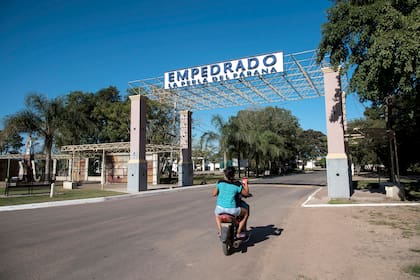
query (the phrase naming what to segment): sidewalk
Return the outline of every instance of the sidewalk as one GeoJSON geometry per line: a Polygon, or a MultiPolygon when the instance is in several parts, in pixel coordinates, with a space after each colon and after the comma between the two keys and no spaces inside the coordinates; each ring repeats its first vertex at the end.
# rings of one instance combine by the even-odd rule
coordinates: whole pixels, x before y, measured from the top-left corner
{"type": "MultiPolygon", "coordinates": [[[[114,183],[112,184],[105,184],[104,186],[104,190],[108,191],[112,191],[125,193],[129,193],[127,190],[127,184],[125,183],[114,183]]],[[[166,190],[170,189],[179,188],[176,184],[162,184],[156,185],[148,184],[148,188],[147,191],[156,190],[166,190]]],[[[100,183],[94,182],[86,182],[76,188],[85,189],[92,189],[101,190],[102,186],[100,183]]]]}
{"type": "Polygon", "coordinates": [[[335,203],[331,203],[331,200],[328,196],[328,187],[321,187],[312,194],[308,198],[302,205],[302,207],[346,207],[365,206],[363,207],[372,206],[414,206],[420,206],[420,203],[417,202],[403,201],[391,198],[386,196],[385,191],[381,189],[371,190],[355,190],[348,201],[342,199],[335,203]]]}

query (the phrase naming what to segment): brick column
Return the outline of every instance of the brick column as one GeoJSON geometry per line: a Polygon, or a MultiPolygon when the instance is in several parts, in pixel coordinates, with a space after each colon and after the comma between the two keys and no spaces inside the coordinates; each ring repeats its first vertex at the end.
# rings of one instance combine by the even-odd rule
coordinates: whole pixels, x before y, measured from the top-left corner
{"type": "Polygon", "coordinates": [[[138,192],[147,190],[147,164],[145,156],[146,156],[146,97],[139,95],[133,95],[129,97],[131,102],[131,110],[130,133],[130,156],[128,164],[127,192],[138,192]]]}
{"type": "Polygon", "coordinates": [[[192,113],[191,111],[181,111],[180,114],[180,161],[178,164],[178,186],[191,186],[193,183],[193,174],[192,151],[192,128],[191,124],[192,118],[191,119],[192,113]]]}
{"type": "Polygon", "coordinates": [[[339,73],[330,68],[323,68],[325,99],[325,104],[327,128],[328,148],[328,154],[326,159],[327,171],[328,196],[331,198],[350,198],[351,192],[351,178],[348,159],[345,147],[343,120],[342,95],[339,73]]]}

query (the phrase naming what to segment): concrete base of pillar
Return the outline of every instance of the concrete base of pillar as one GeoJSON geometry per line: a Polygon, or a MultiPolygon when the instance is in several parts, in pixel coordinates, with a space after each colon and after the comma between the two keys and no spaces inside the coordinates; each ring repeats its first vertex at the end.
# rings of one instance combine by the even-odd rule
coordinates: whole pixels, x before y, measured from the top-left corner
{"type": "Polygon", "coordinates": [[[131,159],[128,163],[127,186],[127,192],[133,193],[147,190],[147,162],[145,161],[131,161],[131,159]]]}
{"type": "Polygon", "coordinates": [[[401,196],[400,189],[398,186],[394,185],[389,185],[385,186],[386,197],[390,198],[394,200],[401,200],[401,196]]]}
{"type": "Polygon", "coordinates": [[[342,198],[349,199],[351,195],[351,184],[349,174],[349,170],[348,159],[345,154],[335,154],[333,155],[328,155],[326,159],[327,171],[327,178],[328,194],[329,198],[342,198]]]}
{"type": "Polygon", "coordinates": [[[178,165],[178,186],[192,186],[193,184],[193,164],[191,163],[182,163],[178,165]]]}
{"type": "Polygon", "coordinates": [[[66,181],[64,181],[63,184],[63,189],[75,189],[77,185],[76,182],[66,181]]]}

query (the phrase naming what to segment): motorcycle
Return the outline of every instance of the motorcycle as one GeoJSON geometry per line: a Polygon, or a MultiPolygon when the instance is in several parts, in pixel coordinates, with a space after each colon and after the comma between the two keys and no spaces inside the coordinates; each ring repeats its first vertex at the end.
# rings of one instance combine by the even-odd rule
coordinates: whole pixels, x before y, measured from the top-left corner
{"type": "MultiPolygon", "coordinates": [[[[236,249],[240,247],[242,243],[247,241],[250,236],[246,236],[243,238],[238,238],[236,235],[237,230],[241,217],[232,215],[225,213],[218,215],[221,222],[221,227],[220,240],[222,243],[222,248],[224,255],[228,256],[236,249]]],[[[251,193],[246,197],[251,197],[252,195],[251,193]]]]}

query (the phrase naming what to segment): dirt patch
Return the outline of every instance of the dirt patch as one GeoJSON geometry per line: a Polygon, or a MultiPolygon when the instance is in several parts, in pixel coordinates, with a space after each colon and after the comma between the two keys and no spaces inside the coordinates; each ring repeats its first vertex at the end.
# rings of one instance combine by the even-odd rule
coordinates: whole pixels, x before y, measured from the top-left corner
{"type": "Polygon", "coordinates": [[[411,265],[420,265],[420,206],[403,206],[401,207],[359,207],[337,208],[296,208],[286,223],[282,236],[265,257],[266,263],[261,279],[303,279],[307,280],[322,279],[420,279],[405,272],[406,268],[411,265]]]}

